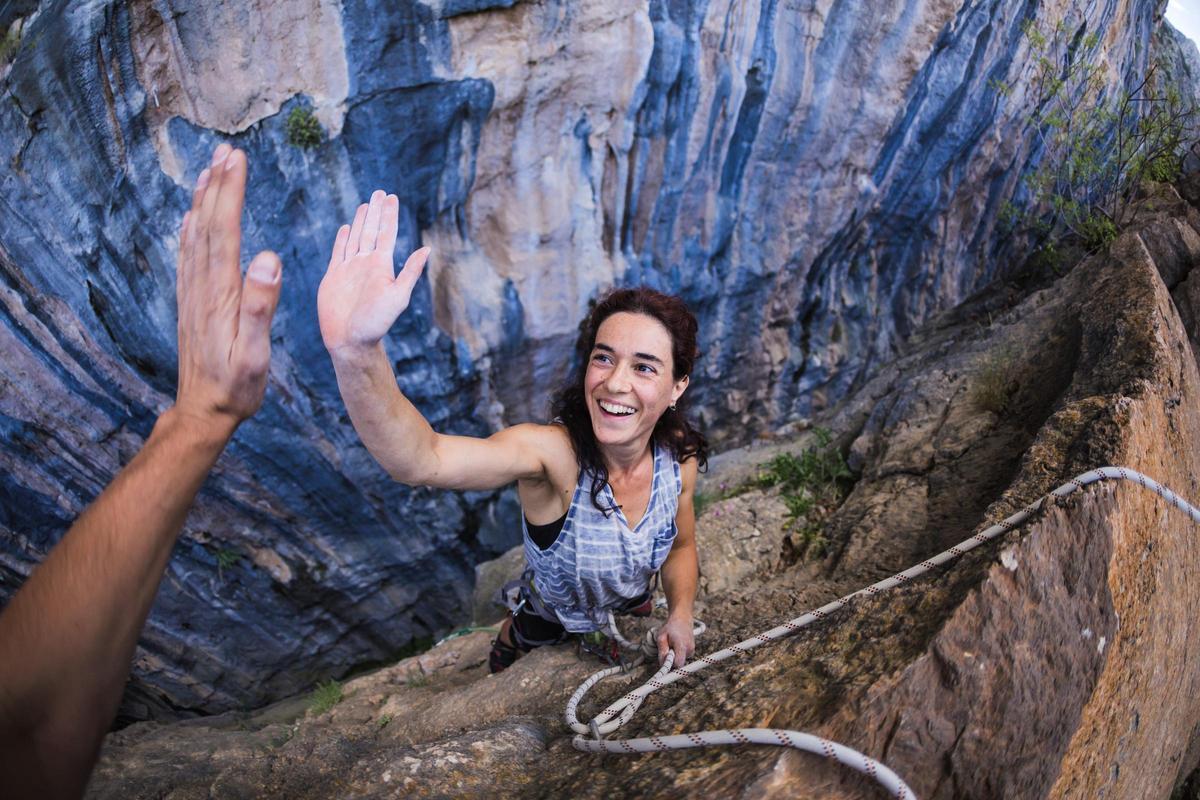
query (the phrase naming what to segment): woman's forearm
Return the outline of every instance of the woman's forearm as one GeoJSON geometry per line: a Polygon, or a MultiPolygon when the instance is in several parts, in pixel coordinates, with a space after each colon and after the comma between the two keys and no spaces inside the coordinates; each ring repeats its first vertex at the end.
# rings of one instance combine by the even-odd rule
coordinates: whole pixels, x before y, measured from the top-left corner
{"type": "Polygon", "coordinates": [[[412,485],[424,484],[433,471],[435,433],[423,416],[398,388],[394,373],[382,342],[368,348],[345,347],[330,351],[341,395],[356,431],[372,456],[398,481],[412,485]]]}
{"type": "Polygon", "coordinates": [[[689,546],[673,549],[663,566],[662,571],[663,586],[668,605],[669,616],[682,616],[692,619],[698,582],[698,559],[694,542],[689,546]]]}

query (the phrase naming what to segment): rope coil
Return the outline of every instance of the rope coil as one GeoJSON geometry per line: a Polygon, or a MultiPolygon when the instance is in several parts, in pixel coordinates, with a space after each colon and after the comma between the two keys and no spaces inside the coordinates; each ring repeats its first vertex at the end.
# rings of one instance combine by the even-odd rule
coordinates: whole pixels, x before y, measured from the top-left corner
{"type": "MultiPolygon", "coordinates": [[[[756,744],[791,747],[835,760],[878,781],[894,798],[917,800],[914,792],[887,766],[845,745],[806,733],[782,729],[750,728],[710,731],[619,740],[603,739],[627,723],[650,694],[706,667],[769,642],[790,636],[808,625],[844,608],[854,597],[873,596],[914,579],[1016,528],[1041,509],[1048,498],[1062,499],[1092,483],[1104,480],[1127,480],[1153,492],[1200,524],[1200,512],[1176,493],[1133,469],[1107,466],[1085,472],[998,523],[905,570],[720,651],[698,658],[673,672],[674,653],[670,651],[660,668],[646,683],[613,702],[586,725],[577,719],[577,706],[592,687],[607,677],[626,671],[620,666],[604,669],[590,676],[568,700],[564,722],[577,734],[572,743],[577,750],[595,753],[643,753],[717,745],[756,744]]],[[[635,647],[617,632],[615,637],[622,646],[635,647]]],[[[609,615],[610,629],[616,630],[615,619],[609,615]]],[[[646,637],[653,644],[653,630],[646,637]]]]}

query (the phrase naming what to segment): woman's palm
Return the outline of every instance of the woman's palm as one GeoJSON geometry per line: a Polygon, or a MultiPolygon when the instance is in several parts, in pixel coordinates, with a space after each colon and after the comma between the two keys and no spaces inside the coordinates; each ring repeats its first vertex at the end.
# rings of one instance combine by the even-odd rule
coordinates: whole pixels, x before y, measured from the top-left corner
{"type": "Polygon", "coordinates": [[[398,198],[376,190],[368,204],[360,206],[351,225],[343,225],[337,234],[328,268],[318,290],[318,313],[323,340],[330,350],[346,346],[372,346],[381,340],[408,305],[413,288],[423,269],[430,249],[423,248],[411,254],[399,275],[394,274],[393,258],[398,226],[398,198]]]}

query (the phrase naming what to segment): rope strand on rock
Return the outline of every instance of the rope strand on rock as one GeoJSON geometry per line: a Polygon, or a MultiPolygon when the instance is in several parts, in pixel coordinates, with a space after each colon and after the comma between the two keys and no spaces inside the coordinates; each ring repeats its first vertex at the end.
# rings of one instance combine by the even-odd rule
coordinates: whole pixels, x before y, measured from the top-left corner
{"type": "MultiPolygon", "coordinates": [[[[1172,491],[1137,471],[1121,467],[1103,467],[1081,474],[999,523],[908,569],[713,654],[702,656],[673,672],[674,652],[670,652],[659,670],[645,684],[617,699],[586,725],[578,720],[577,706],[595,683],[626,670],[619,666],[602,670],[589,677],[568,701],[564,721],[577,734],[572,745],[582,751],[609,753],[644,753],[705,746],[739,744],[762,744],[791,747],[833,759],[877,780],[893,797],[916,800],[912,790],[887,766],[844,745],[806,733],[782,729],[746,728],[616,740],[603,739],[628,722],[648,695],[688,675],[769,642],[787,637],[845,607],[853,598],[864,595],[873,596],[914,579],[1019,526],[1042,507],[1048,498],[1062,499],[1089,484],[1103,480],[1129,480],[1153,492],[1200,524],[1200,511],[1172,491]]],[[[622,637],[617,640],[625,646],[633,645],[622,637]]],[[[610,627],[615,629],[615,620],[610,618],[610,627]]]]}

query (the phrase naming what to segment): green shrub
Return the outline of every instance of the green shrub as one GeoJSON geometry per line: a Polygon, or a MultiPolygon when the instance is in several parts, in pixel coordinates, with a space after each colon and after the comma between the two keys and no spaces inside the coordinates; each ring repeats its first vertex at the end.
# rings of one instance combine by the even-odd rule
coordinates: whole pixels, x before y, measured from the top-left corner
{"type": "Polygon", "coordinates": [[[799,454],[783,453],[768,462],[754,481],[760,488],[779,486],[781,498],[787,509],[787,527],[798,536],[799,544],[789,538],[789,544],[798,552],[798,556],[823,555],[827,540],[822,536],[823,522],[844,499],[854,479],[840,450],[832,444],[832,435],[827,429],[817,428],[813,430],[817,443],[799,454]]]}
{"type": "Polygon", "coordinates": [[[1085,246],[1090,250],[1098,250],[1106,248],[1118,237],[1118,231],[1116,225],[1109,219],[1101,213],[1093,213],[1081,218],[1078,224],[1078,232],[1085,246]]]}
{"type": "Polygon", "coordinates": [[[1100,38],[1094,33],[1081,37],[1058,22],[1050,32],[1039,30],[1031,20],[1023,26],[1032,64],[1029,95],[1034,99],[1029,119],[1042,153],[1038,166],[1024,179],[1032,202],[1026,220],[1045,242],[1067,237],[1091,250],[1106,248],[1130,219],[1137,188],[1145,181],[1172,181],[1179,176],[1184,153],[1200,139],[1200,114],[1194,104],[1184,102],[1178,88],[1168,85],[1155,64],[1126,90],[1113,94],[1107,90],[1101,53],[1095,52],[1100,38]]]}
{"type": "Polygon", "coordinates": [[[286,138],[288,143],[299,148],[308,149],[318,146],[324,139],[324,132],[311,108],[303,106],[297,106],[292,109],[288,116],[285,124],[286,138]]]}
{"type": "Polygon", "coordinates": [[[823,522],[842,501],[852,485],[854,478],[842,454],[833,443],[832,434],[827,429],[815,428],[813,432],[816,443],[800,453],[781,453],[761,466],[755,476],[745,483],[731,487],[721,483],[717,492],[695,494],[694,503],[697,517],[715,503],[738,496],[752,490],[779,486],[780,498],[787,510],[786,528],[797,535],[801,544],[795,544],[790,533],[785,538],[785,551],[794,551],[794,557],[785,554],[785,562],[790,563],[805,555],[824,553],[823,522]]]}
{"type": "Polygon", "coordinates": [[[1031,257],[1031,263],[1035,269],[1052,271],[1057,274],[1064,265],[1064,257],[1062,253],[1055,245],[1053,241],[1046,241],[1034,251],[1031,257]]]}
{"type": "Polygon", "coordinates": [[[816,442],[799,455],[784,453],[777,456],[765,465],[756,478],[756,485],[763,487],[779,485],[783,494],[793,494],[801,491],[835,484],[839,481],[853,478],[839,450],[832,446],[832,435],[827,429],[817,428],[813,431],[816,442]]]}
{"type": "Polygon", "coordinates": [[[1016,385],[1016,355],[1008,348],[989,353],[985,358],[970,387],[969,398],[973,406],[979,410],[1000,415],[1007,409],[1016,385]]]}
{"type": "Polygon", "coordinates": [[[309,709],[315,715],[323,715],[343,699],[343,690],[341,684],[336,680],[332,679],[323,683],[319,683],[310,698],[309,709]]]}

